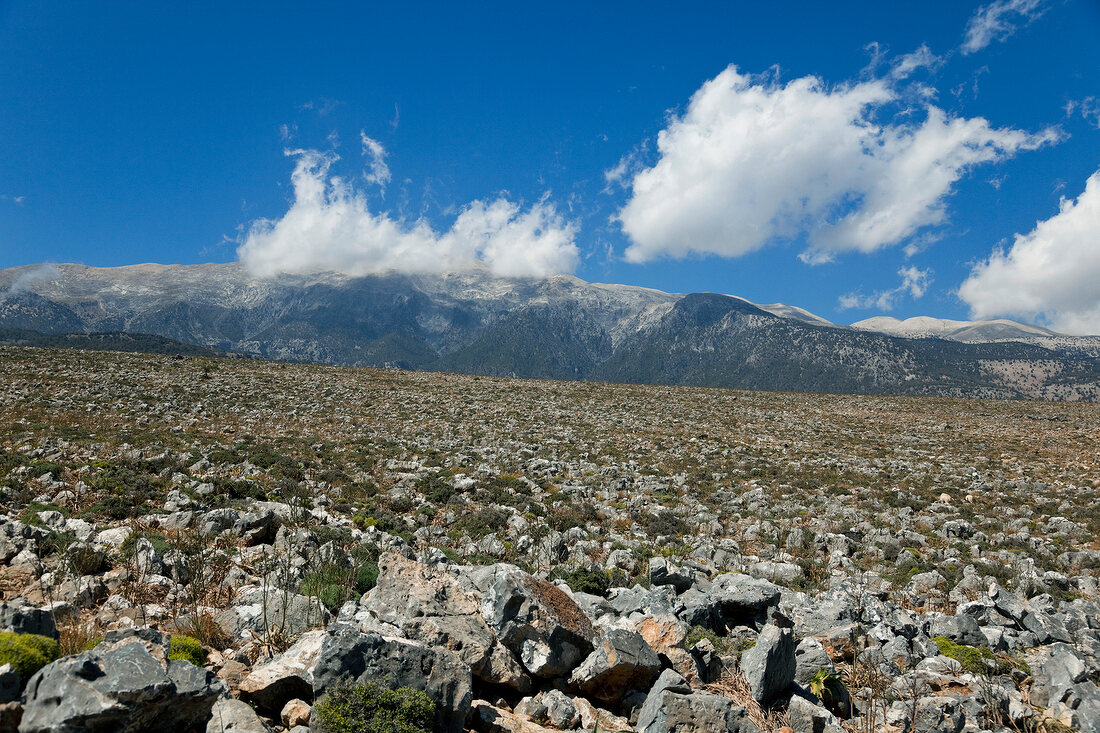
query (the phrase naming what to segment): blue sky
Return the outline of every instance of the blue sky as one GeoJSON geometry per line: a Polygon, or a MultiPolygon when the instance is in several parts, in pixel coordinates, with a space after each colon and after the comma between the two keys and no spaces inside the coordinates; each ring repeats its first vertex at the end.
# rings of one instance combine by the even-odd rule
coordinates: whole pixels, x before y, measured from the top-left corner
{"type": "Polygon", "coordinates": [[[49,261],[98,265],[244,260],[259,273],[327,267],[353,272],[468,266],[475,262],[503,275],[569,271],[587,280],[636,284],[677,292],[712,291],[795,304],[843,324],[873,315],[1010,316],[1077,332],[1100,333],[1100,62],[1100,4],[1092,0],[916,3],[553,3],[405,4],[349,10],[341,3],[268,3],[248,8],[212,4],[0,2],[0,268],[49,261]]]}

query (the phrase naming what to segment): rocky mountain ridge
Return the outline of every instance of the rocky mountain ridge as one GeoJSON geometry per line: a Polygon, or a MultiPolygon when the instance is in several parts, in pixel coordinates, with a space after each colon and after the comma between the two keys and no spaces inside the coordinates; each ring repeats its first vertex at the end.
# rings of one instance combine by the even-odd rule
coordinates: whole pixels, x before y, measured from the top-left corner
{"type": "Polygon", "coordinates": [[[156,335],[186,343],[277,359],[363,366],[387,366],[493,375],[790,390],[1084,400],[1100,397],[1100,341],[1067,337],[1031,327],[973,324],[923,333],[937,338],[906,338],[875,331],[901,328],[880,319],[851,328],[837,326],[802,309],[782,304],[757,305],[733,296],[703,293],[679,295],[638,287],[589,283],[564,274],[544,279],[493,278],[479,271],[433,275],[385,275],[354,278],[336,273],[253,278],[237,263],[180,266],[140,265],[116,268],[53,265],[0,270],[0,326],[51,333],[131,332],[156,335]]]}

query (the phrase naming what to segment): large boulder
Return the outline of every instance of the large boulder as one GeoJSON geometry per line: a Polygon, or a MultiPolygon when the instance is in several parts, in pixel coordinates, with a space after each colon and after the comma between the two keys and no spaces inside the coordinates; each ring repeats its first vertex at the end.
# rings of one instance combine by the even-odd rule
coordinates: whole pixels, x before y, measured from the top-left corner
{"type": "Polygon", "coordinates": [[[524,694],[531,689],[530,679],[511,652],[501,644],[482,616],[478,600],[461,586],[454,576],[443,570],[388,552],[380,558],[378,583],[356,608],[341,611],[341,620],[353,622],[361,631],[399,637],[450,650],[469,666],[475,677],[489,684],[504,685],[524,694]]]}
{"type": "Polygon", "coordinates": [[[319,657],[326,634],[325,630],[314,630],[305,633],[285,652],[266,662],[258,665],[240,682],[239,691],[242,699],[249,701],[269,715],[277,715],[287,701],[298,698],[312,700],[313,692],[313,669],[319,657]]]}
{"type": "Polygon", "coordinates": [[[592,623],[567,593],[545,581],[534,577],[511,565],[498,565],[496,569],[495,578],[482,599],[481,612],[488,625],[508,649],[514,653],[529,672],[544,679],[566,676],[593,651],[592,640],[596,633],[592,623]]]}
{"type": "Polygon", "coordinates": [[[215,621],[226,634],[234,639],[250,638],[253,633],[264,639],[270,636],[294,638],[312,628],[326,626],[331,619],[331,615],[317,598],[301,595],[278,589],[247,586],[238,591],[231,606],[219,612],[215,617],[215,621]]]}
{"type": "Polygon", "coordinates": [[[795,646],[791,630],[768,624],[759,634],[755,645],[742,654],[740,666],[752,693],[754,699],[762,705],[767,706],[780,697],[790,686],[794,679],[796,668],[795,646]]]}
{"type": "Polygon", "coordinates": [[[751,625],[765,620],[771,608],[778,606],[782,591],[780,587],[769,581],[738,573],[727,573],[718,576],[713,580],[711,590],[706,594],[716,601],[721,614],[721,622],[728,627],[736,625],[751,625]]]}
{"type": "Polygon", "coordinates": [[[0,602],[0,631],[9,631],[22,634],[37,634],[55,639],[59,638],[53,616],[49,610],[38,607],[24,600],[16,600],[9,602],[0,602]]]}
{"type": "Polygon", "coordinates": [[[810,680],[820,671],[835,672],[835,667],[832,660],[819,641],[812,637],[806,637],[799,642],[795,649],[796,667],[795,680],[802,685],[808,685],[810,680]]]}
{"type": "Polygon", "coordinates": [[[1030,660],[1031,666],[1035,673],[1031,693],[1031,701],[1042,707],[1047,707],[1063,700],[1070,689],[1088,678],[1088,669],[1071,646],[1061,643],[1056,643],[1048,647],[1037,650],[1033,653],[1030,660]]]}
{"type": "Polygon", "coordinates": [[[657,556],[649,559],[649,577],[651,586],[672,586],[677,593],[682,593],[694,585],[699,574],[694,570],[682,568],[670,562],[664,557],[657,556]]]}
{"type": "Polygon", "coordinates": [[[472,677],[469,667],[452,652],[401,639],[387,639],[377,634],[365,634],[346,624],[337,624],[329,629],[322,643],[321,652],[313,671],[314,699],[319,699],[327,689],[340,683],[372,683],[387,689],[410,688],[425,692],[436,704],[436,731],[440,733],[461,733],[472,702],[472,677]]]}
{"type": "Polygon", "coordinates": [[[573,673],[569,681],[588,696],[606,703],[617,703],[625,693],[631,690],[648,690],[661,668],[661,662],[656,653],[639,633],[614,628],[606,634],[595,649],[573,673]]]}
{"type": "Polygon", "coordinates": [[[638,714],[637,729],[640,733],[760,733],[759,728],[750,720],[746,709],[733,703],[729,698],[716,694],[693,690],[683,677],[672,670],[665,670],[654,684],[638,714]]]}
{"type": "Polygon", "coordinates": [[[215,701],[226,693],[224,685],[211,672],[187,662],[167,659],[168,637],[144,628],[138,631],[109,632],[105,640],[93,650],[66,657],[51,663],[32,676],[25,691],[23,717],[19,727],[20,733],[76,733],[80,731],[107,731],[188,730],[207,721],[215,701]]]}
{"type": "Polygon", "coordinates": [[[270,510],[240,514],[233,523],[232,530],[233,534],[242,539],[247,546],[254,546],[260,544],[268,544],[274,541],[280,524],[279,519],[274,512],[270,510]]]}

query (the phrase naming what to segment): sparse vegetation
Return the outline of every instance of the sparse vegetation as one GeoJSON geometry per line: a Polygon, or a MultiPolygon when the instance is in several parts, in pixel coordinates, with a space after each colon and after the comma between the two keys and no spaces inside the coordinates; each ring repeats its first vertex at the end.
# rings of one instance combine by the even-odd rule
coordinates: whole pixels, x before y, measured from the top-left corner
{"type": "Polygon", "coordinates": [[[0,664],[10,664],[19,674],[24,683],[37,671],[60,656],[61,650],[59,643],[48,637],[35,634],[22,634],[11,632],[0,632],[0,664]]]}
{"type": "Polygon", "coordinates": [[[196,666],[203,666],[206,661],[206,655],[199,640],[190,636],[180,635],[174,635],[170,637],[169,659],[186,661],[196,666]]]}
{"type": "Polygon", "coordinates": [[[328,690],[314,706],[313,713],[317,718],[317,729],[323,733],[429,733],[433,728],[435,716],[435,704],[425,693],[407,688],[388,690],[368,683],[355,685],[342,685],[328,690]]]}

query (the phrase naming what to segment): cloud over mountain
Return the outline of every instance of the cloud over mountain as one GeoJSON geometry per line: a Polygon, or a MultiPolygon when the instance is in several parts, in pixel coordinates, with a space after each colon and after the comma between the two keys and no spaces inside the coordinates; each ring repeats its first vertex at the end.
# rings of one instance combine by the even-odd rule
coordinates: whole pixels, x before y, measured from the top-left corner
{"type": "MultiPolygon", "coordinates": [[[[294,197],[289,210],[280,218],[253,221],[237,251],[239,260],[254,274],[268,276],[283,272],[300,273],[331,270],[356,275],[386,272],[423,273],[486,267],[493,275],[512,277],[542,277],[558,273],[571,273],[577,265],[576,226],[564,220],[546,200],[524,208],[502,196],[490,201],[475,200],[463,207],[448,231],[439,232],[423,219],[411,223],[371,211],[365,194],[348,181],[328,173],[337,156],[308,149],[286,152],[298,159],[291,177],[294,197]]],[[[372,163],[366,181],[382,185],[391,178],[381,145],[363,135],[363,146],[372,163]]]]}
{"type": "MultiPolygon", "coordinates": [[[[823,262],[844,251],[870,252],[903,242],[922,229],[945,221],[946,203],[957,181],[975,165],[997,161],[1060,139],[1053,128],[1034,134],[1011,128],[995,128],[985,119],[952,117],[935,106],[907,98],[885,79],[830,87],[816,77],[802,77],[783,85],[746,75],[730,66],[694,93],[684,114],[672,117],[657,139],[658,161],[631,175],[629,199],[616,216],[631,243],[624,258],[639,263],[664,257],[681,258],[693,253],[735,257],[780,242],[805,238],[808,245],[801,258],[809,262],[823,262]]],[[[907,72],[931,61],[910,60],[907,72]]]]}
{"type": "Polygon", "coordinates": [[[995,250],[988,259],[978,264],[960,288],[959,295],[969,306],[974,317],[982,318],[995,315],[1014,315],[1030,318],[1043,317],[1057,330],[1075,334],[1100,334],[1100,169],[1088,178],[1084,191],[1074,200],[1062,199],[1058,213],[1040,222],[1026,235],[1017,234],[1010,251],[995,250]]]}

